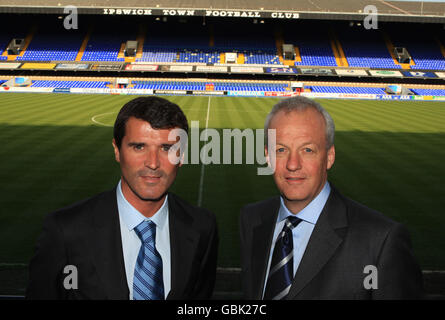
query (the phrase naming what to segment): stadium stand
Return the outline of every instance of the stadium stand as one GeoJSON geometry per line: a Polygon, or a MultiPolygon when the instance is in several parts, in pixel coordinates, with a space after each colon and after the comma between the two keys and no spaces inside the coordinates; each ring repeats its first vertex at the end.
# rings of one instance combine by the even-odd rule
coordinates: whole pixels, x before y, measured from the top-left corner
{"type": "Polygon", "coordinates": [[[36,31],[30,43],[22,56],[17,57],[16,61],[74,61],[80,48],[84,34],[82,31],[76,30],[66,30],[59,24],[53,24],[49,25],[41,25],[36,31]]]}
{"type": "Polygon", "coordinates": [[[321,28],[314,23],[310,23],[306,28],[301,27],[300,31],[292,30],[285,30],[284,37],[284,42],[287,43],[292,44],[298,48],[301,56],[301,61],[296,61],[295,66],[337,66],[335,58],[327,31],[327,26],[321,28]]]}
{"type": "Polygon", "coordinates": [[[373,29],[367,30],[362,27],[344,27],[338,29],[338,36],[341,43],[350,67],[384,68],[397,69],[402,67],[395,63],[385,43],[380,30],[375,30],[373,29]]]}
{"type": "Polygon", "coordinates": [[[188,25],[182,23],[172,24],[169,28],[165,28],[165,23],[159,22],[142,26],[139,28],[146,29],[146,34],[142,41],[144,41],[142,55],[140,58],[136,58],[136,61],[147,62],[199,62],[199,59],[191,59],[191,53],[198,53],[197,50],[207,48],[209,40],[206,34],[206,29],[195,29],[188,25]],[[170,31],[175,28],[175,32],[170,31]]]}
{"type": "Polygon", "coordinates": [[[225,53],[234,53],[238,55],[235,64],[248,65],[280,66],[284,65],[281,44],[292,44],[297,48],[298,56],[291,66],[354,67],[395,69],[408,68],[419,70],[445,70],[445,39],[443,30],[425,28],[417,31],[418,25],[412,26],[404,32],[403,27],[388,23],[377,30],[367,30],[360,26],[344,22],[294,21],[289,26],[246,23],[241,29],[238,23],[218,23],[214,22],[204,25],[196,21],[180,22],[176,20],[166,23],[159,21],[126,20],[119,24],[119,28],[113,28],[101,19],[92,19],[82,24],[80,30],[64,30],[60,20],[38,21],[36,30],[32,24],[26,25],[22,24],[13,29],[9,22],[0,33],[0,60],[35,61],[129,62],[215,64],[225,63],[224,57],[225,53]],[[5,52],[6,47],[13,38],[27,38],[26,48],[21,55],[8,57],[5,52]],[[413,58],[413,63],[407,67],[397,62],[391,52],[396,47],[406,47],[413,58]],[[139,40],[138,53],[132,61],[124,57],[123,46],[127,40],[139,40]]]}
{"type": "Polygon", "coordinates": [[[91,61],[122,62],[126,60],[122,57],[118,57],[123,43],[129,40],[135,40],[137,32],[134,32],[134,24],[122,24],[119,28],[115,28],[111,30],[109,25],[97,23],[90,27],[89,38],[84,52],[81,61],[91,61]]]}
{"type": "Polygon", "coordinates": [[[12,39],[25,39],[28,31],[28,27],[22,24],[15,25],[13,26],[10,24],[2,24],[2,27],[0,31],[0,60],[5,60],[9,59],[5,52],[8,45],[12,39]]]}
{"type": "Polygon", "coordinates": [[[425,27],[427,31],[420,34],[411,26],[404,24],[394,26],[390,29],[391,38],[395,46],[400,47],[406,47],[414,62],[410,69],[444,70],[445,70],[445,58],[441,51],[439,44],[439,36],[433,32],[429,32],[429,28],[425,27]]]}

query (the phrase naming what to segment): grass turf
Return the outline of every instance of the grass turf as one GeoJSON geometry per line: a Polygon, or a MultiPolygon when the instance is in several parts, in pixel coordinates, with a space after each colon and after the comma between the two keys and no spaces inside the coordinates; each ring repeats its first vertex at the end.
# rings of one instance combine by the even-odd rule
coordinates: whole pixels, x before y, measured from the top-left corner
{"type": "MultiPolygon", "coordinates": [[[[113,122],[118,111],[125,102],[135,98],[130,96],[1,93],[0,98],[0,137],[2,144],[0,151],[0,181],[1,206],[0,219],[0,263],[28,263],[34,249],[34,244],[41,230],[41,221],[46,213],[116,186],[119,178],[119,165],[115,163],[111,143],[113,122]]],[[[336,121],[336,161],[329,175],[330,181],[346,195],[406,225],[411,234],[416,255],[423,269],[445,269],[444,209],[445,205],[445,102],[320,100],[336,121]]],[[[257,165],[226,165],[205,165],[202,189],[202,205],[216,213],[220,231],[220,248],[218,265],[222,267],[239,267],[238,218],[239,210],[243,205],[277,194],[271,176],[256,176],[257,165]]],[[[167,98],[183,107],[189,121],[199,121],[201,128],[205,127],[208,113],[208,127],[220,130],[224,128],[262,128],[266,114],[278,100],[274,98],[247,98],[175,96],[167,98]]],[[[189,164],[182,167],[172,190],[191,203],[198,203],[202,168],[200,164],[189,164]]]]}

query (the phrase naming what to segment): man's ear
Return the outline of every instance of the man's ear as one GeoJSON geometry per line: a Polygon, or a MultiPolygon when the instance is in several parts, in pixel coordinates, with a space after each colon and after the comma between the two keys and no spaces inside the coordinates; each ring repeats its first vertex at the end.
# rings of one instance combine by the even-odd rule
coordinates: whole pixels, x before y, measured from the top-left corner
{"type": "Polygon", "coordinates": [[[113,147],[115,155],[115,158],[118,163],[120,163],[120,153],[119,149],[116,144],[115,139],[113,139],[112,142],[113,147]]]}
{"type": "Polygon", "coordinates": [[[335,146],[333,145],[328,149],[327,156],[327,170],[329,170],[333,165],[335,161],[335,146]]]}

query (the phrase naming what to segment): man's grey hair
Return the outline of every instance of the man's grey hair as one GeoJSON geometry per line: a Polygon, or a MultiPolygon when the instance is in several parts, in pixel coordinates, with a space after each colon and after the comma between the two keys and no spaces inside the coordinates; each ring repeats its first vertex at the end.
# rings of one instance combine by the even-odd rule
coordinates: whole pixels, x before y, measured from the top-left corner
{"type": "Polygon", "coordinates": [[[298,96],[290,98],[284,99],[277,103],[272,109],[267,116],[265,121],[264,130],[266,147],[267,146],[268,128],[269,130],[270,123],[274,116],[281,111],[287,112],[294,111],[302,111],[306,110],[310,108],[317,110],[323,117],[325,122],[325,126],[326,142],[327,142],[326,149],[330,148],[334,145],[335,125],[333,120],[329,113],[318,103],[311,99],[301,96],[298,96]]]}

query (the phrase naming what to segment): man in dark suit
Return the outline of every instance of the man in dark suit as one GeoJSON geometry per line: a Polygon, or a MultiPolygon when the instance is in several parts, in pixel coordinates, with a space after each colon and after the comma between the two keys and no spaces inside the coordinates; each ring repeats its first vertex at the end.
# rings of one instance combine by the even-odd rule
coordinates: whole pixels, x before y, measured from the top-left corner
{"type": "Polygon", "coordinates": [[[136,299],[140,300],[175,299],[206,299],[211,297],[215,280],[218,238],[215,216],[207,210],[190,205],[168,190],[174,181],[181,163],[172,159],[181,157],[176,134],[172,142],[170,135],[175,128],[188,132],[187,118],[176,104],[157,97],[141,97],[128,102],[120,111],[115,122],[113,144],[116,160],[121,166],[121,179],[116,188],[52,213],[46,217],[35,254],[30,264],[30,276],[26,296],[30,299],[136,299]]]}
{"type": "Polygon", "coordinates": [[[296,97],[280,101],[270,112],[265,123],[265,130],[274,128],[276,135],[276,146],[266,145],[266,155],[273,172],[274,179],[281,196],[248,205],[242,209],[240,219],[241,245],[241,262],[244,294],[247,299],[413,299],[421,298],[423,290],[421,271],[413,255],[409,235],[404,227],[379,213],[343,196],[327,180],[327,172],[335,162],[334,123],[328,112],[314,101],[303,97],[296,97]]]}

